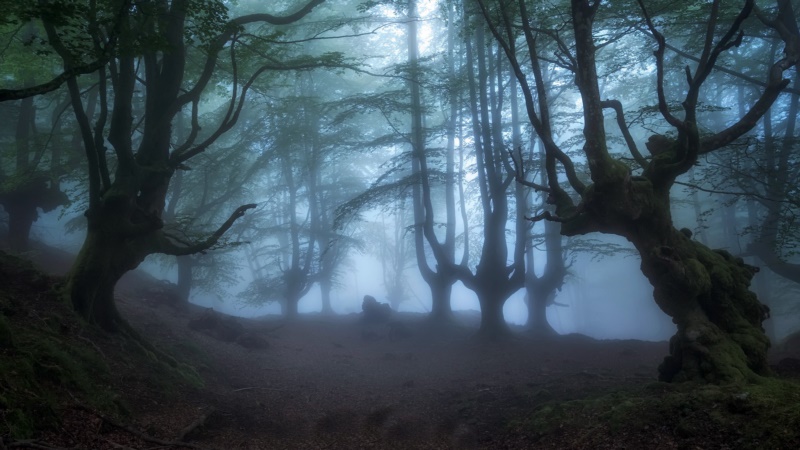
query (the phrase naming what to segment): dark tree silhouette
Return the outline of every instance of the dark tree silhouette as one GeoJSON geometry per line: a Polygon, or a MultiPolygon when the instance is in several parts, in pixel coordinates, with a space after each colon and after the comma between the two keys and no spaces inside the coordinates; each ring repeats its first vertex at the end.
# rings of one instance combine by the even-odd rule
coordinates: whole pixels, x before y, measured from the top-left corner
{"type": "MultiPolygon", "coordinates": [[[[65,80],[81,132],[89,173],[88,224],[85,242],[66,280],[66,292],[76,311],[88,320],[108,330],[117,330],[126,323],[119,317],[113,298],[114,286],[123,274],[136,267],[148,254],[161,253],[178,256],[200,252],[216,244],[220,238],[254,204],[239,206],[218,229],[204,238],[189,242],[165,230],[162,216],[170,182],[176,171],[185,169],[190,160],[204,151],[237,123],[248,89],[260,74],[277,66],[284,70],[287,66],[270,60],[258,67],[241,82],[236,54],[242,28],[252,24],[282,25],[299,21],[323,0],[312,0],[294,13],[283,16],[255,14],[228,20],[224,4],[218,1],[158,0],[131,7],[129,2],[110,2],[110,12],[95,4],[87,10],[84,24],[98,59],[110,50],[114,56],[96,70],[100,98],[99,113],[93,124],[86,112],[76,78],[72,76],[65,80]],[[230,56],[232,87],[229,108],[222,122],[199,140],[198,105],[213,76],[224,49],[230,56]],[[173,143],[173,119],[188,105],[192,110],[192,130],[183,142],[173,143]],[[187,76],[187,56],[193,52],[205,58],[201,73],[187,76]],[[116,164],[110,164],[106,142],[111,145],[116,164]],[[192,38],[202,40],[203,52],[191,43],[192,38]],[[189,29],[197,22],[204,23],[203,29],[189,29]],[[140,99],[144,110],[138,115],[140,99]],[[117,20],[102,20],[109,15],[117,20]]],[[[67,74],[82,66],[83,55],[77,53],[78,46],[71,46],[68,37],[76,35],[75,30],[45,14],[43,20],[49,43],[62,59],[67,74]]]]}

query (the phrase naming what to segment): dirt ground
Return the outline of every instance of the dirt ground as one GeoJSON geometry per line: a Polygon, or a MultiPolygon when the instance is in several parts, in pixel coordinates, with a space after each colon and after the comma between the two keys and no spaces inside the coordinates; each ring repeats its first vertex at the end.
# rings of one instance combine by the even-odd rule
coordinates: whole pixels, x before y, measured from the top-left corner
{"type": "MultiPolygon", "coordinates": [[[[201,312],[194,310],[177,313],[169,307],[151,307],[130,297],[119,302],[123,313],[139,331],[163,348],[175,348],[176,343],[197,349],[190,358],[208,383],[202,395],[185,399],[186,416],[215,408],[206,425],[192,436],[193,442],[223,448],[500,448],[508,439],[518,441],[521,436],[507,436],[509,420],[521,417],[543,401],[580,398],[610,389],[656,380],[656,367],[666,353],[668,344],[636,341],[596,341],[580,336],[569,336],[553,341],[537,341],[520,334],[510,342],[482,343],[473,339],[475,317],[461,316],[461,323],[444,330],[431,329],[420,315],[397,315],[412,333],[408,338],[390,338],[388,326],[362,325],[358,315],[331,318],[311,316],[287,325],[275,319],[241,320],[248,330],[265,336],[270,348],[252,351],[189,329],[186,323],[201,312]]],[[[137,415],[144,429],[160,422],[161,410],[146,403],[148,392],[140,392],[137,415]]]]}
{"type": "MultiPolygon", "coordinates": [[[[443,329],[432,329],[422,314],[395,314],[411,334],[400,338],[385,325],[363,325],[359,315],[326,317],[310,314],[288,324],[277,318],[237,319],[247,332],[265,340],[268,348],[248,349],[236,343],[221,341],[204,332],[190,329],[189,324],[206,310],[198,307],[175,308],[150,298],[139,289],[153,280],[135,276],[120,285],[117,303],[122,314],[139,333],[155,346],[195,367],[205,382],[203,387],[171,386],[165,395],[163,385],[154,386],[149,368],[127,366],[108,356],[114,385],[131,414],[122,427],[133,431],[121,433],[94,413],[66,406],[63,427],[55,434],[43,436],[49,448],[167,448],[135,437],[138,432],[167,442],[179,438],[191,448],[247,449],[416,449],[585,448],[557,438],[543,441],[528,427],[518,425],[547,402],[589,398],[622,389],[655,383],[658,365],[668,351],[667,343],[629,340],[597,341],[576,334],[545,341],[527,337],[522,329],[515,329],[516,337],[509,342],[483,343],[474,338],[479,316],[473,312],[460,312],[455,323],[443,329]]],[[[658,442],[646,448],[683,448],[672,438],[663,441],[653,430],[643,430],[639,442],[658,442]]],[[[105,358],[118,345],[99,336],[91,343],[105,358]]],[[[51,272],[62,272],[64,265],[51,257],[44,266],[51,272]]],[[[619,448],[612,439],[605,448],[619,448]]]]}

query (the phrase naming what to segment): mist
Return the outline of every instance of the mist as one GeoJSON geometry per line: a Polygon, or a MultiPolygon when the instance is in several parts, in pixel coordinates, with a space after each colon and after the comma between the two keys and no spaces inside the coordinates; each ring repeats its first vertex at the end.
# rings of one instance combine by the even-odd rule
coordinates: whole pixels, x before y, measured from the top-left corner
{"type": "Polygon", "coordinates": [[[616,1],[529,2],[437,0],[378,1],[314,0],[270,3],[250,0],[49,0],[0,3],[0,215],[0,272],[5,284],[0,301],[0,365],[1,407],[0,448],[33,442],[43,448],[142,448],[145,443],[179,447],[194,439],[210,448],[348,448],[599,448],[611,441],[568,419],[589,414],[591,423],[620,419],[628,447],[650,446],[651,409],[647,405],[661,395],[664,445],[704,448],[718,436],[747,435],[731,446],[780,448],[798,436],[744,430],[750,412],[784,431],[771,402],[799,398],[793,380],[774,391],[753,387],[767,378],[792,379],[800,369],[800,267],[798,215],[800,83],[796,2],[759,3],[616,1]],[[672,418],[687,416],[674,390],[645,391],[633,401],[563,414],[561,403],[659,383],[737,387],[698,400],[702,411],[724,403],[728,415],[706,434],[672,418]],[[39,392],[55,423],[100,423],[92,437],[68,439],[34,425],[31,393],[39,392]],[[127,398],[139,424],[173,424],[148,435],[115,425],[140,441],[131,442],[103,431],[124,409],[127,398]]]}

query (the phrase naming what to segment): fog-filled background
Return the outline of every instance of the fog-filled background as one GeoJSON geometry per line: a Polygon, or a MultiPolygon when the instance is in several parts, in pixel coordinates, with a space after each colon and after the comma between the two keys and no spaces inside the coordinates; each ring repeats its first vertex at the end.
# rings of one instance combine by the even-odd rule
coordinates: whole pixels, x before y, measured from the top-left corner
{"type": "MultiPolygon", "coordinates": [[[[172,244],[189,246],[214,232],[239,205],[254,204],[216,243],[188,256],[169,256],[177,251],[147,251],[139,269],[173,284],[176,297],[229,314],[247,317],[319,313],[360,314],[363,295],[371,295],[401,312],[432,313],[431,273],[444,278],[449,263],[475,275],[482,264],[507,266],[502,280],[490,277],[474,283],[495,283],[505,322],[533,328],[528,307],[538,281],[548,324],[560,334],[583,333],[597,338],[667,340],[676,328],[653,300],[653,288],[641,272],[638,252],[624,238],[602,233],[559,237],[558,222],[528,219],[555,209],[547,193],[515,181],[514,172],[532,184],[547,185],[542,142],[525,114],[525,100],[502,49],[489,31],[477,26],[484,18],[458,1],[367,2],[331,1],[318,6],[302,20],[265,28],[259,22],[243,23],[220,48],[214,70],[204,79],[205,56],[226,18],[244,17],[264,9],[264,1],[242,0],[234,2],[200,2],[186,29],[184,84],[205,82],[198,96],[186,99],[168,124],[172,136],[162,145],[174,169],[163,203],[144,213],[158,215],[172,244]]],[[[770,112],[746,135],[720,151],[701,155],[671,190],[673,227],[691,232],[691,239],[761,267],[751,287],[772,310],[764,328],[776,340],[798,329],[797,278],[797,116],[798,78],[794,70],[788,90],[778,95],[770,112]]],[[[4,226],[12,251],[35,252],[11,219],[22,203],[32,208],[30,239],[77,254],[85,240],[91,193],[81,125],[72,110],[66,88],[39,96],[0,104],[4,226]],[[39,188],[59,198],[45,201],[31,196],[39,188]]],[[[599,87],[603,97],[622,101],[630,133],[647,159],[657,156],[647,138],[676,134],[659,116],[653,41],[632,1],[604,4],[605,19],[595,22],[599,87]]],[[[700,92],[698,114],[702,136],[734,124],[758,97],[767,67],[782,56],[783,44],[761,22],[749,17],[743,45],[725,51],[700,92]]],[[[148,103],[156,82],[144,82],[145,62],[136,59],[136,66],[80,77],[75,84],[87,118],[116,133],[125,126],[132,148],[147,148],[159,109],[148,103]],[[113,104],[127,95],[133,106],[126,125],[115,122],[113,104]],[[130,92],[124,94],[116,70],[135,72],[130,92]]],[[[572,41],[538,29],[544,65],[539,82],[548,94],[553,140],[573,159],[579,178],[588,180],[589,170],[583,148],[583,103],[573,84],[572,41]]],[[[651,10],[672,46],[665,53],[665,90],[675,111],[685,91],[683,68],[701,48],[704,23],[692,20],[707,11],[695,2],[654,3],[651,10]]],[[[58,54],[48,49],[44,30],[37,23],[3,23],[3,80],[34,83],[59,70],[58,54]]],[[[480,315],[479,295],[453,270],[445,297],[446,308],[480,315]]],[[[106,196],[120,164],[119,138],[102,131],[94,142],[108,154],[100,192],[106,196]]],[[[631,177],[640,176],[610,109],[605,116],[610,154],[631,167],[631,177]]],[[[558,30],[564,20],[555,1],[533,8],[544,28],[558,30]]],[[[77,54],[92,46],[90,38],[63,34],[67,53],[77,54]]],[[[155,55],[170,55],[171,43],[142,41],[134,45],[156,47],[155,55]]],[[[727,5],[720,14],[720,24],[729,24],[737,11],[727,5]]],[[[294,2],[276,2],[269,9],[295,11],[294,2]]],[[[559,165],[557,181],[567,184],[567,172],[559,165]]],[[[522,66],[532,80],[530,64],[522,66]]]]}

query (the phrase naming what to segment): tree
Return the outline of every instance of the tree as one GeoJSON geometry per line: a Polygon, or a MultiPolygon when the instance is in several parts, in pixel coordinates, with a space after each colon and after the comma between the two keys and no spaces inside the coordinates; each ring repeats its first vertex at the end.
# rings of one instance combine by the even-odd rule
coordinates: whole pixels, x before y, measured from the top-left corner
{"type": "Polygon", "coordinates": [[[336,85],[335,76],[306,71],[288,76],[294,82],[290,93],[282,92],[282,100],[269,99],[262,114],[270,119],[261,136],[254,139],[254,145],[261,146],[259,150],[274,167],[266,167],[260,190],[274,193],[263,208],[253,218],[258,225],[250,228],[246,234],[252,253],[254,282],[243,294],[249,303],[261,304],[279,299],[286,317],[293,320],[298,314],[298,303],[316,283],[320,286],[323,313],[332,314],[331,292],[337,283],[341,266],[353,241],[349,236],[334,229],[335,208],[362,186],[350,160],[355,153],[349,142],[357,131],[345,124],[331,125],[330,121],[337,111],[336,104],[328,102],[329,93],[336,85]]]}
{"type": "MultiPolygon", "coordinates": [[[[536,28],[537,18],[523,0],[514,3],[479,1],[485,19],[504,51],[523,90],[529,120],[545,145],[549,185],[539,187],[547,191],[556,207],[556,214],[544,213],[539,218],[561,222],[562,234],[569,236],[598,232],[617,234],[629,240],[640,254],[642,271],[653,286],[655,302],[679,327],[670,342],[670,354],[659,367],[660,379],[667,381],[733,382],[750,380],[769,372],[766,356],[769,343],[761,327],[767,311],[748,287],[756,269],[725,251],[713,251],[674,227],[670,207],[670,191],[677,177],[692,168],[700,155],[719,150],[753,128],[789,82],[781,78],[784,71],[798,63],[797,36],[789,35],[779,21],[767,21],[787,41],[786,55],[770,68],[768,81],[760,96],[737,121],[720,131],[702,134],[698,114],[698,95],[722,54],[745,41],[740,29],[756,7],[751,0],[733,17],[721,14],[719,0],[700,7],[708,16],[698,63],[685,71],[686,94],[681,104],[683,118],[676,117],[664,89],[666,41],[643,3],[639,2],[646,25],[657,44],[655,53],[657,106],[664,120],[674,131],[674,135],[651,134],[646,146],[652,157],[646,158],[639,150],[625,121],[621,102],[601,99],[596,57],[604,41],[593,32],[599,12],[605,12],[600,1],[570,0],[570,41],[553,30],[536,28]],[[559,44],[558,60],[574,77],[574,85],[580,95],[583,112],[583,155],[588,163],[590,184],[580,179],[572,161],[555,141],[550,127],[551,117],[543,90],[541,66],[547,58],[539,53],[539,39],[554,38],[559,44]],[[603,111],[608,108],[614,111],[628,150],[638,165],[635,173],[610,151],[603,111]],[[558,183],[556,163],[564,168],[572,190],[581,198],[577,205],[558,183]],[[529,64],[523,69],[523,50],[527,52],[529,64]],[[538,102],[533,101],[532,88],[537,90],[538,102]]],[[[792,15],[790,2],[781,1],[781,16],[792,15]]]]}
{"type": "Polygon", "coordinates": [[[217,230],[201,239],[188,242],[166,230],[162,218],[171,178],[236,124],[249,87],[260,74],[277,66],[284,70],[287,65],[269,61],[255,68],[244,80],[240,79],[237,50],[250,36],[241,33],[249,25],[283,25],[297,22],[323,1],[312,0],[294,13],[283,16],[254,14],[228,20],[224,3],[214,0],[158,0],[141,4],[115,1],[79,3],[81,21],[59,21],[55,8],[70,6],[54,2],[41,2],[41,17],[49,43],[62,60],[66,74],[84,65],[86,55],[95,60],[110,50],[113,56],[96,71],[100,97],[99,114],[92,125],[74,75],[66,80],[74,114],[80,127],[89,173],[89,184],[86,239],[67,278],[65,290],[77,313],[111,332],[125,326],[116,309],[113,299],[114,285],[124,273],[134,268],[149,254],[160,253],[178,256],[196,253],[212,246],[253,204],[239,206],[217,230]],[[232,78],[229,107],[223,120],[211,132],[203,133],[197,119],[200,102],[214,75],[224,49],[229,53],[232,78]],[[173,142],[173,119],[188,105],[192,110],[192,128],[184,142],[173,142]],[[190,54],[204,58],[203,70],[195,76],[187,76],[186,62],[190,54]],[[109,157],[105,142],[111,144],[114,160],[109,157]],[[88,36],[86,40],[73,40],[73,36],[88,36]]]}
{"type": "MultiPolygon", "coordinates": [[[[62,123],[60,111],[66,107],[61,97],[53,95],[46,101],[29,96],[18,101],[3,103],[4,117],[16,117],[16,124],[6,147],[11,151],[3,156],[3,169],[0,173],[0,203],[8,215],[8,245],[13,251],[28,251],[31,226],[38,218],[38,209],[48,212],[70,201],[59,187],[64,174],[62,156],[63,134],[60,130],[62,123]],[[43,123],[42,116],[52,110],[51,124],[43,123]],[[40,128],[49,126],[50,133],[42,132],[40,128]]],[[[18,24],[4,55],[3,77],[7,79],[22,80],[33,84],[38,72],[49,68],[46,62],[32,63],[29,54],[30,50],[24,46],[38,40],[41,31],[33,20],[18,24]]]]}
{"type": "MultiPolygon", "coordinates": [[[[510,332],[503,315],[503,307],[507,299],[523,286],[525,270],[524,257],[526,226],[524,218],[525,208],[520,205],[516,208],[511,220],[514,225],[516,238],[510,252],[506,229],[510,211],[508,196],[514,180],[505,143],[502,111],[505,98],[503,76],[507,73],[498,57],[500,47],[486,43],[486,27],[476,21],[468,25],[469,34],[467,38],[465,63],[467,67],[470,109],[477,175],[483,231],[480,255],[474,272],[461,266],[455,267],[459,278],[465,286],[476,293],[481,307],[481,320],[479,336],[490,339],[507,337],[510,332]]],[[[465,4],[464,15],[470,17],[472,12],[465,4]]]]}
{"type": "MultiPolygon", "coordinates": [[[[412,173],[417,182],[413,186],[413,203],[415,250],[418,268],[422,277],[431,289],[431,308],[430,319],[437,326],[450,320],[452,314],[450,299],[453,284],[459,279],[456,269],[456,232],[455,125],[458,115],[454,61],[454,43],[453,30],[449,30],[447,51],[449,88],[448,92],[449,116],[445,125],[447,138],[444,178],[445,212],[445,235],[442,241],[436,234],[434,228],[436,224],[431,185],[435,174],[429,168],[429,159],[426,138],[422,92],[421,66],[419,57],[417,0],[408,0],[407,42],[411,123],[409,138],[411,146],[412,173]],[[426,242],[431,248],[435,264],[432,268],[425,249],[426,242]]],[[[468,247],[465,246],[460,267],[465,268],[469,257],[468,247]]],[[[454,15],[453,4],[447,3],[448,18],[452,20],[454,15]]]]}

